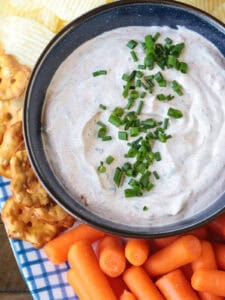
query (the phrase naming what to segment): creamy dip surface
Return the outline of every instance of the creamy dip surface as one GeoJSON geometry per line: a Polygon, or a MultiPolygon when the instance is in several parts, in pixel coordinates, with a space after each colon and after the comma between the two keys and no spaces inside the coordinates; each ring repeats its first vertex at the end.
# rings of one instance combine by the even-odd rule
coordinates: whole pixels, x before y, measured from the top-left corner
{"type": "MultiPolygon", "coordinates": [[[[107,32],[85,43],[76,50],[60,65],[51,82],[46,95],[46,102],[43,114],[43,137],[45,148],[51,167],[60,181],[73,197],[78,197],[93,211],[102,217],[125,224],[142,225],[151,224],[158,225],[172,222],[177,219],[194,214],[208,206],[213,201],[225,190],[225,60],[217,49],[208,41],[198,34],[181,26],[177,30],[166,27],[126,27],[107,32]],[[188,64],[188,73],[184,74],[174,69],[166,69],[162,71],[159,67],[144,71],[147,75],[161,71],[165,79],[169,82],[175,79],[183,86],[184,96],[175,95],[169,83],[166,88],[161,88],[156,84],[155,92],[146,96],[141,117],[146,118],[152,117],[161,120],[167,117],[167,111],[171,107],[181,110],[184,118],[170,120],[167,132],[173,136],[165,143],[155,142],[154,150],[161,153],[162,160],[153,164],[150,170],[156,170],[160,176],[160,180],[152,179],[155,187],[141,197],[125,198],[123,189],[128,188],[128,177],[121,188],[117,188],[114,183],[113,177],[116,167],[121,166],[128,160],[123,157],[128,150],[127,141],[118,140],[118,128],[108,123],[108,119],[113,109],[118,106],[124,107],[128,101],[122,97],[124,83],[121,79],[122,74],[132,72],[138,65],[144,61],[145,54],[141,46],[134,48],[140,61],[135,64],[130,55],[130,50],[126,45],[129,40],[143,41],[146,34],[154,34],[159,31],[161,35],[158,41],[163,43],[165,38],[169,37],[176,43],[185,42],[185,48],[180,59],[188,64]],[[109,126],[109,133],[112,137],[111,141],[104,142],[96,136],[99,129],[97,121],[101,121],[109,126]],[[107,172],[100,175],[97,171],[100,161],[104,161],[111,154],[115,159],[111,165],[106,165],[107,172]],[[160,93],[171,94],[176,97],[171,101],[158,101],[155,95],[160,93]],[[97,70],[107,70],[107,75],[103,76],[93,77],[92,73],[97,70]],[[107,105],[107,110],[100,110],[99,104],[107,105]]],[[[129,138],[129,142],[137,138],[129,138]]]]}

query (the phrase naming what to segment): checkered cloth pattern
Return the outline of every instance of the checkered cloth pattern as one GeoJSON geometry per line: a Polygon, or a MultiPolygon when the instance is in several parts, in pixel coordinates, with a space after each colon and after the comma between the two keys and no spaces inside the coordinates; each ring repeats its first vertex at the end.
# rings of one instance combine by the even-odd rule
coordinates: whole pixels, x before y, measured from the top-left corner
{"type": "MultiPolygon", "coordinates": [[[[16,259],[17,263],[25,281],[32,295],[34,300],[78,300],[78,297],[74,293],[72,289],[66,281],[66,272],[69,268],[68,264],[62,264],[59,266],[54,266],[47,258],[42,250],[38,250],[34,249],[31,245],[25,242],[10,239],[10,243],[16,259]]],[[[5,201],[10,197],[11,193],[9,187],[10,182],[4,178],[0,177],[0,209],[2,209],[5,201]]]]}

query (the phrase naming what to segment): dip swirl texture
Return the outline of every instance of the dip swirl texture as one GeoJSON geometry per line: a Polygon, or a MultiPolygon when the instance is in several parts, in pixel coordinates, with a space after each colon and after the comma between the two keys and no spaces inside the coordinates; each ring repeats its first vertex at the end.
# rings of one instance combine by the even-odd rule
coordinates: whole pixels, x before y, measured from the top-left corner
{"type": "MultiPolygon", "coordinates": [[[[206,39],[194,32],[181,26],[176,30],[166,27],[126,27],[107,32],[87,42],[74,51],[61,65],[56,72],[47,91],[45,107],[43,114],[43,137],[46,153],[53,171],[72,196],[79,196],[91,210],[103,217],[126,224],[136,224],[140,225],[169,223],[188,215],[196,213],[206,207],[225,190],[225,103],[225,60],[217,49],[206,39]],[[176,43],[184,42],[186,46],[180,58],[188,64],[189,69],[187,74],[183,74],[174,69],[167,69],[162,71],[158,66],[152,72],[153,75],[160,70],[167,81],[176,80],[184,87],[184,95],[169,102],[161,102],[156,99],[156,93],[175,94],[169,85],[165,88],[157,87],[155,93],[146,96],[142,114],[143,118],[153,118],[161,120],[167,117],[167,112],[170,106],[183,111],[183,119],[171,119],[167,132],[173,136],[167,143],[156,143],[153,151],[159,151],[162,157],[161,161],[154,164],[152,168],[160,174],[160,178],[157,182],[155,188],[141,197],[125,198],[123,193],[124,187],[116,188],[113,179],[115,168],[125,162],[124,155],[127,151],[127,142],[118,139],[118,129],[110,125],[109,133],[112,137],[111,141],[104,142],[96,137],[99,128],[96,124],[99,120],[108,125],[108,119],[115,106],[126,106],[126,100],[122,98],[123,85],[120,76],[125,73],[130,73],[137,68],[137,63],[133,62],[126,45],[129,40],[133,39],[141,42],[146,34],[153,34],[160,31],[159,43],[169,36],[176,43]],[[109,154],[115,158],[114,162],[107,167],[107,172],[102,174],[97,173],[96,169],[100,161],[104,161],[109,154]],[[92,77],[92,73],[97,70],[107,70],[107,76],[92,77]],[[99,104],[107,105],[107,110],[99,110],[99,104]],[[148,210],[142,210],[146,206],[148,210]]],[[[144,53],[141,47],[136,47],[136,52],[141,63],[144,59],[144,53]]]]}

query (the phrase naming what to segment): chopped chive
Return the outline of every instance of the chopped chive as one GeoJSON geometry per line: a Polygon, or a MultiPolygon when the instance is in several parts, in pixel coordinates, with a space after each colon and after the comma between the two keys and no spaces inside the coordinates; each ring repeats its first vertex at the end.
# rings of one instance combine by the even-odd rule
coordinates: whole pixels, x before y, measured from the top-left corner
{"type": "Polygon", "coordinates": [[[171,45],[173,43],[172,38],[171,40],[168,36],[165,40],[165,43],[171,45]]]}
{"type": "Polygon", "coordinates": [[[156,94],[158,95],[156,96],[159,101],[170,101],[174,99],[174,96],[172,95],[156,94]]]}
{"type": "Polygon", "coordinates": [[[140,132],[138,127],[131,127],[130,130],[130,135],[131,137],[135,137],[139,135],[140,132]]]}
{"type": "Polygon", "coordinates": [[[97,137],[98,136],[100,138],[102,138],[106,136],[108,130],[107,127],[101,127],[98,131],[97,137]]]}
{"type": "Polygon", "coordinates": [[[145,58],[144,62],[146,66],[147,67],[151,70],[153,69],[155,61],[154,55],[152,54],[148,54],[145,58]]]}
{"type": "Polygon", "coordinates": [[[137,68],[141,70],[146,70],[146,66],[144,65],[138,65],[138,67],[137,68]]]}
{"type": "Polygon", "coordinates": [[[142,78],[144,74],[143,72],[139,71],[136,72],[136,77],[138,78],[142,78]]]}
{"type": "Polygon", "coordinates": [[[146,206],[144,206],[143,209],[143,211],[147,211],[149,208],[146,206]]]}
{"type": "Polygon", "coordinates": [[[154,176],[157,180],[161,178],[160,177],[159,174],[155,171],[153,171],[153,174],[154,176]]]}
{"type": "Polygon", "coordinates": [[[128,140],[128,136],[127,132],[119,131],[118,134],[118,138],[121,140],[128,140]]]}
{"type": "Polygon", "coordinates": [[[103,122],[99,121],[98,120],[97,125],[98,125],[102,127],[107,127],[103,122]]]}
{"type": "Polygon", "coordinates": [[[179,110],[173,108],[169,108],[167,115],[173,118],[178,119],[183,117],[183,113],[179,110]]]}
{"type": "Polygon", "coordinates": [[[156,42],[160,36],[160,33],[158,31],[153,37],[154,42],[156,42]]]}
{"type": "Polygon", "coordinates": [[[115,115],[113,114],[111,114],[108,120],[110,123],[117,127],[120,127],[121,123],[121,119],[115,115]]]}
{"type": "Polygon", "coordinates": [[[124,113],[124,109],[121,107],[116,107],[113,111],[113,113],[112,114],[118,117],[121,117],[124,113]]]}
{"type": "Polygon", "coordinates": [[[136,100],[139,96],[139,92],[135,90],[133,90],[130,94],[130,98],[136,100]]]}
{"type": "Polygon", "coordinates": [[[146,188],[147,191],[149,191],[153,189],[154,188],[154,184],[150,182],[149,182],[146,188]]]}
{"type": "Polygon", "coordinates": [[[104,136],[103,138],[102,136],[102,141],[107,141],[112,140],[112,137],[110,136],[104,136]]]}
{"type": "Polygon", "coordinates": [[[135,99],[130,98],[129,97],[128,102],[125,108],[129,110],[133,105],[135,101],[135,99]]]}
{"type": "Polygon", "coordinates": [[[110,155],[110,157],[109,155],[106,159],[106,163],[110,165],[114,160],[114,157],[110,155]]]}
{"type": "Polygon", "coordinates": [[[146,52],[147,56],[149,54],[154,54],[154,41],[152,36],[151,35],[147,35],[146,37],[145,35],[145,44],[146,52]]]}
{"type": "Polygon", "coordinates": [[[141,82],[141,86],[146,90],[148,90],[148,86],[142,81],[141,82]]]}
{"type": "Polygon", "coordinates": [[[163,76],[161,72],[157,72],[154,77],[157,82],[158,83],[160,87],[166,87],[167,85],[167,83],[163,76]]]}
{"type": "Polygon", "coordinates": [[[182,50],[184,49],[185,45],[184,43],[181,43],[177,44],[172,47],[171,46],[170,54],[176,56],[178,58],[181,54],[182,50]]]}
{"type": "Polygon", "coordinates": [[[105,173],[106,171],[106,167],[105,167],[103,162],[101,161],[99,166],[97,168],[98,173],[105,173]]]}
{"type": "Polygon", "coordinates": [[[140,183],[136,180],[132,178],[131,178],[129,182],[128,183],[129,185],[135,189],[140,189],[141,187],[140,183]]]}
{"type": "Polygon", "coordinates": [[[141,87],[141,80],[139,78],[136,82],[136,87],[141,87]]]}
{"type": "Polygon", "coordinates": [[[140,115],[144,104],[144,102],[145,101],[141,100],[138,105],[137,110],[137,114],[140,115]]]}
{"type": "Polygon", "coordinates": [[[132,58],[134,62],[137,62],[138,60],[138,58],[136,53],[133,49],[130,53],[132,58]]]}
{"type": "Polygon", "coordinates": [[[155,160],[157,161],[161,161],[161,156],[160,152],[155,152],[154,155],[155,160]]]}
{"type": "Polygon", "coordinates": [[[108,109],[107,108],[105,105],[101,104],[99,106],[100,109],[104,110],[108,109]]]}
{"type": "Polygon", "coordinates": [[[142,192],[138,189],[125,189],[124,193],[126,198],[133,197],[138,197],[142,196],[142,192]]]}
{"type": "Polygon", "coordinates": [[[143,98],[141,99],[146,98],[144,97],[148,94],[146,92],[142,92],[140,96],[140,98],[143,98]]]}
{"type": "Polygon", "coordinates": [[[167,59],[167,66],[172,67],[174,67],[175,68],[177,64],[177,58],[175,56],[171,55],[169,55],[167,59]]]}
{"type": "Polygon", "coordinates": [[[168,128],[169,118],[165,118],[163,122],[162,128],[165,130],[168,128]]]}
{"type": "Polygon", "coordinates": [[[137,45],[138,44],[135,40],[131,40],[127,43],[127,47],[131,49],[134,49],[137,45]]]}
{"type": "Polygon", "coordinates": [[[128,74],[124,73],[122,76],[122,80],[127,81],[127,82],[130,81],[130,76],[128,74]]]}
{"type": "Polygon", "coordinates": [[[96,71],[92,73],[94,77],[101,76],[102,75],[106,75],[107,73],[107,71],[105,70],[100,70],[96,71]]]}
{"type": "Polygon", "coordinates": [[[175,80],[173,80],[172,83],[172,89],[180,96],[184,95],[183,94],[183,88],[181,84],[180,84],[175,80]]]}
{"type": "Polygon", "coordinates": [[[124,179],[124,171],[118,167],[117,167],[114,174],[114,178],[113,179],[117,187],[120,187],[121,186],[124,179]]]}
{"type": "Polygon", "coordinates": [[[183,73],[186,74],[188,69],[188,65],[184,62],[180,62],[179,66],[179,70],[183,73]]]}

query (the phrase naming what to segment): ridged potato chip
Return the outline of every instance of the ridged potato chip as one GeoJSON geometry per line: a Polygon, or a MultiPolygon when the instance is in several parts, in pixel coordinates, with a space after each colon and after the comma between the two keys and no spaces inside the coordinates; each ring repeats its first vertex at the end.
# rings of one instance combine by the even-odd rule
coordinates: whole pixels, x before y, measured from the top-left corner
{"type": "Polygon", "coordinates": [[[225,23],[225,1],[224,3],[217,7],[212,13],[215,17],[219,19],[223,22],[225,23]]]}
{"type": "Polygon", "coordinates": [[[43,3],[41,1],[35,0],[9,0],[9,3],[10,5],[18,10],[23,11],[28,11],[36,9],[39,9],[43,7],[43,3]]]}
{"type": "Polygon", "coordinates": [[[106,0],[87,0],[83,1],[73,0],[47,0],[49,1],[44,0],[40,0],[45,7],[49,9],[54,13],[60,18],[63,20],[65,20],[69,21],[74,19],[78,17],[89,10],[90,10],[98,6],[102,5],[106,3],[106,0]]]}
{"type": "Polygon", "coordinates": [[[54,34],[49,30],[42,25],[32,20],[27,19],[20,17],[10,16],[5,17],[0,17],[0,44],[2,44],[6,52],[16,56],[20,63],[24,64],[32,68],[35,64],[41,53],[50,40],[53,38],[54,34]]]}
{"type": "Polygon", "coordinates": [[[195,6],[212,14],[212,12],[224,2],[224,0],[192,0],[194,6],[195,6]]]}

